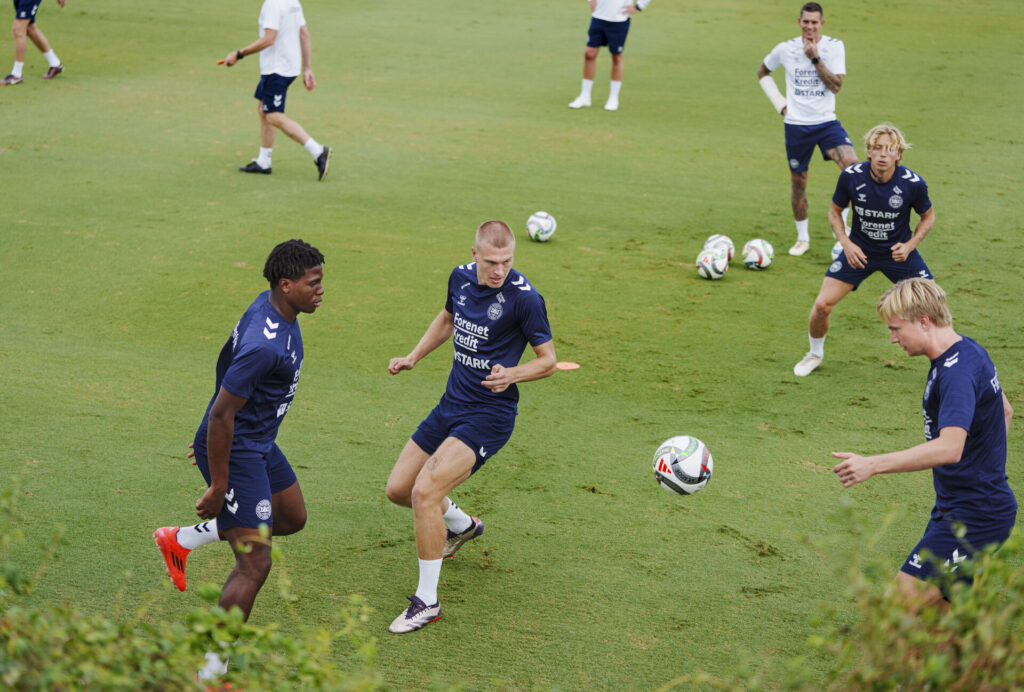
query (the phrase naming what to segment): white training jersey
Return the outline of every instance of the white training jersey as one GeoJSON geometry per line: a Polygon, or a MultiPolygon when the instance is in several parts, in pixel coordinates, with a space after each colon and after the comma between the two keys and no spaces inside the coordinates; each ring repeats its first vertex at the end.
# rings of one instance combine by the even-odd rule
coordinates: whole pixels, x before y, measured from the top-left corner
{"type": "Polygon", "coordinates": [[[262,75],[275,74],[287,77],[295,77],[301,73],[302,61],[300,38],[300,28],[306,24],[301,6],[298,0],[264,0],[259,19],[259,36],[263,37],[267,29],[275,30],[277,34],[274,44],[260,52],[260,70],[262,75]]]}
{"type": "Polygon", "coordinates": [[[634,4],[641,10],[645,9],[648,5],[650,0],[614,0],[596,0],[596,5],[592,15],[593,18],[611,22],[623,22],[630,18],[624,12],[624,8],[634,4]]]}
{"type": "MultiPolygon", "coordinates": [[[[764,64],[771,72],[782,66],[785,70],[787,107],[784,123],[798,125],[815,125],[835,120],[836,95],[822,82],[815,67],[803,51],[803,38],[797,37],[779,44],[764,58],[764,64]]],[[[846,75],[845,48],[841,40],[822,35],[818,44],[819,57],[830,71],[837,75],[846,75]]]]}

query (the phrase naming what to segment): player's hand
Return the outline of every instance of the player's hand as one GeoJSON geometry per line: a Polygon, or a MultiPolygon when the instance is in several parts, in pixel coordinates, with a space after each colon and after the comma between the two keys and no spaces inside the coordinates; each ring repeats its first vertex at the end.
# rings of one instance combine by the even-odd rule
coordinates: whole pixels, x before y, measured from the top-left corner
{"type": "Polygon", "coordinates": [[[854,243],[848,240],[843,243],[843,248],[847,262],[853,269],[862,269],[866,267],[867,261],[866,255],[860,247],[854,243]]]}
{"type": "Polygon", "coordinates": [[[316,81],[313,73],[311,69],[304,70],[303,78],[303,82],[307,90],[308,91],[312,91],[316,85],[316,81]]]}
{"type": "Polygon", "coordinates": [[[892,258],[898,262],[905,262],[910,254],[914,249],[914,245],[908,242],[909,243],[896,243],[891,248],[892,258]]]}
{"type": "Polygon", "coordinates": [[[481,383],[486,388],[495,393],[499,393],[504,391],[515,381],[512,376],[512,370],[500,364],[496,364],[492,368],[491,374],[486,377],[481,383]]]}
{"type": "Polygon", "coordinates": [[[410,370],[414,367],[415,363],[412,359],[407,356],[406,357],[394,358],[391,359],[388,366],[388,372],[393,375],[397,374],[401,371],[406,370],[410,370]]]}
{"type": "Polygon", "coordinates": [[[819,57],[818,50],[816,42],[804,38],[803,43],[803,52],[809,59],[813,59],[819,57]]]}
{"type": "Polygon", "coordinates": [[[588,0],[589,5],[592,13],[594,10],[595,12],[596,8],[597,0],[588,0]]]}
{"type": "Polygon", "coordinates": [[[200,519],[209,520],[217,517],[223,507],[225,498],[225,492],[216,490],[210,486],[196,504],[196,512],[200,519]]]}
{"type": "Polygon", "coordinates": [[[833,452],[831,456],[844,460],[833,468],[843,486],[848,487],[867,480],[874,474],[873,464],[870,459],[850,452],[833,452]]]}
{"type": "Polygon", "coordinates": [[[192,465],[196,465],[195,455],[194,448],[194,443],[189,443],[188,448],[193,451],[188,452],[187,457],[188,459],[192,459],[192,465]]]}
{"type": "Polygon", "coordinates": [[[226,67],[230,67],[237,63],[238,60],[237,55],[237,51],[232,51],[224,58],[223,63],[226,67]]]}
{"type": "Polygon", "coordinates": [[[628,5],[623,8],[623,12],[628,18],[635,14],[639,11],[634,3],[633,5],[628,5]]]}

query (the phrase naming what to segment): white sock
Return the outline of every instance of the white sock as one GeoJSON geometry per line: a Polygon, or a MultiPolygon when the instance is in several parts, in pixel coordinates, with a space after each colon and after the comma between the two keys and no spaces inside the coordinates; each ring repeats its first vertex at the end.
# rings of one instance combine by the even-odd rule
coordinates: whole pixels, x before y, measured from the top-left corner
{"type": "Polygon", "coordinates": [[[266,148],[260,147],[258,158],[256,160],[257,164],[263,168],[270,168],[272,164],[272,148],[266,148]]]}
{"type": "Polygon", "coordinates": [[[220,540],[216,519],[208,521],[205,521],[190,527],[183,527],[178,530],[177,537],[178,543],[184,548],[192,550],[202,545],[220,540]]]}
{"type": "Polygon", "coordinates": [[[609,100],[615,99],[616,100],[618,99],[619,93],[622,85],[622,81],[610,81],[610,87],[609,100]]]}
{"type": "Polygon", "coordinates": [[[11,74],[16,77],[21,78],[23,74],[23,70],[24,62],[15,61],[12,68],[11,74]]]}
{"type": "Polygon", "coordinates": [[[468,530],[473,525],[472,518],[468,515],[452,501],[449,499],[449,506],[443,516],[447,529],[455,533],[462,533],[468,530]]]}
{"type": "Polygon", "coordinates": [[[845,227],[849,228],[850,225],[848,221],[850,211],[850,207],[848,206],[842,210],[841,214],[845,227]]]}
{"type": "Polygon", "coordinates": [[[583,79],[582,78],[582,82],[580,95],[584,97],[589,99],[591,97],[593,84],[593,80],[583,79]]]}
{"type": "Polygon", "coordinates": [[[214,680],[226,674],[228,663],[228,658],[221,659],[220,655],[214,652],[205,653],[206,663],[203,668],[196,673],[199,680],[214,680]]]}
{"type": "Polygon", "coordinates": [[[47,61],[50,67],[58,67],[61,63],[61,62],[52,49],[43,54],[43,56],[47,61]]]}
{"type": "Polygon", "coordinates": [[[304,145],[304,148],[316,159],[322,154],[324,147],[311,137],[310,137],[304,145]]]}
{"type": "Polygon", "coordinates": [[[826,337],[816,338],[809,336],[810,353],[823,359],[824,353],[824,344],[826,337]]]}
{"type": "Polygon", "coordinates": [[[415,596],[421,599],[425,605],[432,606],[438,603],[437,590],[442,562],[442,559],[430,560],[419,559],[419,581],[415,596]]]}
{"type": "Polygon", "coordinates": [[[809,242],[809,220],[806,219],[801,221],[795,221],[798,237],[798,241],[802,241],[809,242]]]}

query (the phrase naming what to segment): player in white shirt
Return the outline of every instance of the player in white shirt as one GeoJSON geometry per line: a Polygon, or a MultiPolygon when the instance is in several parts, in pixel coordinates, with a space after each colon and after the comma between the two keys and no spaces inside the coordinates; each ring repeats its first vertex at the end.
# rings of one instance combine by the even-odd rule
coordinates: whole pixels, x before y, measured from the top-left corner
{"type": "Polygon", "coordinates": [[[596,60],[601,46],[607,45],[612,58],[610,90],[609,96],[604,108],[610,111],[618,110],[623,73],[623,51],[630,24],[630,17],[648,7],[649,0],[588,0],[592,15],[584,57],[582,86],[579,96],[570,103],[569,107],[575,109],[590,107],[593,82],[596,72],[596,60]]]}
{"type": "Polygon", "coordinates": [[[287,90],[292,81],[301,73],[306,88],[311,91],[316,84],[311,65],[311,39],[299,0],[264,0],[259,19],[259,39],[243,48],[229,53],[222,62],[229,68],[248,55],[259,52],[261,77],[255,93],[261,125],[261,146],[258,157],[248,164],[239,168],[242,172],[271,174],[272,150],[278,129],[300,144],[311,154],[318,172],[318,180],[322,181],[327,173],[331,149],[320,144],[307,133],[301,125],[284,114],[287,90]]]}
{"type": "MultiPolygon", "coordinates": [[[[802,6],[799,20],[801,36],[779,44],[764,59],[757,72],[761,86],[776,110],[784,117],[787,156],[790,168],[792,188],[791,202],[797,233],[797,242],[789,251],[790,255],[801,256],[809,249],[808,208],[806,193],[808,167],[816,145],[825,159],[835,161],[841,170],[859,162],[852,143],[835,114],[836,95],[842,86],[846,71],[844,44],[841,40],[820,34],[824,22],[822,6],[816,2],[808,2],[802,6]],[[781,66],[785,69],[786,93],[784,98],[770,74],[781,66]]],[[[844,223],[850,213],[847,209],[843,211],[844,223]]]]}

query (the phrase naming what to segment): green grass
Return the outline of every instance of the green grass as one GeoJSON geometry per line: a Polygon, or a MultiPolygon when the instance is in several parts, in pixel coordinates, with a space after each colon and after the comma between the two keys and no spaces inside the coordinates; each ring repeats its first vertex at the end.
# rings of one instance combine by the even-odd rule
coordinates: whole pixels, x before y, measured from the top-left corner
{"type": "MultiPolygon", "coordinates": [[[[203,480],[183,457],[213,387],[215,358],[234,320],[263,285],[259,270],[271,246],[301,236],[325,252],[325,305],[302,322],[307,356],[300,392],[278,440],[299,474],[311,517],[304,533],[282,540],[285,568],[303,599],[291,605],[278,598],[276,569],[253,611],[256,622],[323,623],[357,591],[376,609],[380,669],[395,688],[459,681],[468,688],[651,689],[698,669],[722,676],[747,667],[779,687],[778,661],[803,652],[818,605],[846,597],[840,568],[849,554],[876,549],[890,556],[893,573],[922,530],[933,497],[928,473],[887,477],[844,491],[831,473],[830,450],[885,451],[921,441],[920,398],[927,365],[889,345],[872,307],[888,282],[875,276],[837,308],[821,372],[800,380],[790,370],[806,349],[806,318],[828,260],[826,209],[838,171],[819,159],[810,168],[812,251],[800,260],[784,254],[793,238],[781,125],[756,85],[756,67],[775,43],[797,34],[796,3],[651,4],[630,32],[621,111],[603,112],[609,59],[600,55],[594,108],[576,113],[565,107],[577,91],[587,16],[583,3],[306,2],[318,88],[292,88],[287,110],[318,140],[336,148],[329,178],[318,185],[309,155],[280,135],[271,177],[242,176],[234,170],[257,152],[256,58],[227,71],[214,62],[255,37],[257,4],[71,2],[65,10],[46,2],[38,19],[68,70],[51,84],[38,79],[45,62],[30,50],[23,86],[0,90],[0,251],[6,288],[0,297],[1,478],[21,477],[25,532],[37,543],[63,522],[75,538],[43,572],[34,598],[115,613],[147,604],[153,620],[177,620],[199,600],[167,588],[149,533],[160,524],[190,523],[203,480]],[[395,638],[384,630],[416,585],[411,514],[386,502],[383,485],[403,443],[443,390],[451,351],[442,348],[410,373],[387,377],[387,359],[408,352],[442,304],[448,270],[470,259],[471,232],[484,218],[503,218],[518,229],[537,208],[552,212],[560,225],[550,244],[520,243],[515,262],[546,297],[559,357],[583,368],[523,386],[517,431],[506,448],[454,496],[487,523],[487,534],[443,567],[443,620],[418,634],[395,638]],[[648,464],[660,441],[684,432],[702,437],[715,455],[715,477],[701,495],[677,499],[656,488],[648,464]],[[704,238],[713,232],[774,242],[777,262],[765,273],[747,272],[738,262],[720,282],[703,282],[692,266],[704,238]],[[900,518],[871,543],[871,527],[895,507],[900,518]]],[[[927,179],[939,221],[920,251],[950,297],[957,328],[989,348],[1011,402],[1024,411],[1018,190],[1024,180],[1019,114],[1024,106],[1021,8],[1010,0],[970,4],[945,1],[827,6],[826,32],[846,41],[849,73],[839,99],[839,116],[855,141],[877,121],[895,121],[915,145],[904,162],[927,179]]],[[[232,561],[224,545],[192,554],[190,583],[221,582],[232,561]]],[[[1020,424],[1011,429],[1008,474],[1022,493],[1020,424]]],[[[17,557],[32,568],[39,556],[26,548],[17,557]]]]}

